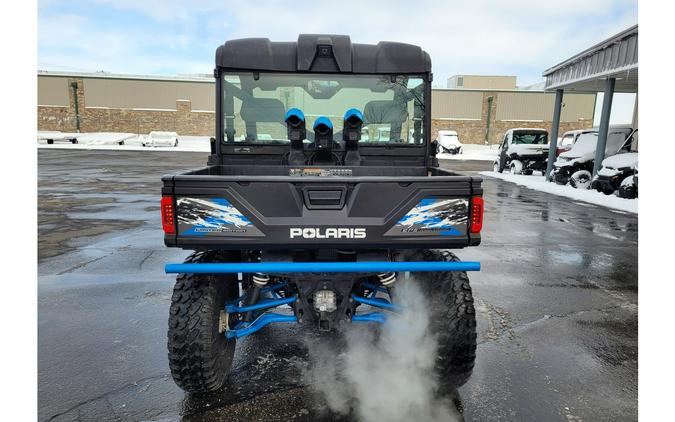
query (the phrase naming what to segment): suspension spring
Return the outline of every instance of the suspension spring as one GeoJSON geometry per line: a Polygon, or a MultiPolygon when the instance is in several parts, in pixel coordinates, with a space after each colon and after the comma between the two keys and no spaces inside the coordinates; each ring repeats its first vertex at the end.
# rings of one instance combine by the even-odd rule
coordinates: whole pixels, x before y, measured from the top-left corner
{"type": "Polygon", "coordinates": [[[396,273],[394,272],[388,272],[386,273],[382,273],[378,274],[378,277],[380,282],[383,286],[388,287],[392,285],[396,282],[396,273]]]}

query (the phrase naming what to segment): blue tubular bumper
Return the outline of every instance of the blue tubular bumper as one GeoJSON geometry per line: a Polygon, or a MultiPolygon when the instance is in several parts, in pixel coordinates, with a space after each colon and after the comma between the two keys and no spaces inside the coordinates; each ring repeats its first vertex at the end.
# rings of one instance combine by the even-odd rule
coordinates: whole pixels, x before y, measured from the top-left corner
{"type": "Polygon", "coordinates": [[[165,273],[305,273],[335,273],[402,272],[460,271],[480,271],[480,263],[471,261],[464,262],[426,261],[401,262],[381,261],[372,261],[368,262],[272,262],[250,263],[192,263],[166,264],[165,273]]]}

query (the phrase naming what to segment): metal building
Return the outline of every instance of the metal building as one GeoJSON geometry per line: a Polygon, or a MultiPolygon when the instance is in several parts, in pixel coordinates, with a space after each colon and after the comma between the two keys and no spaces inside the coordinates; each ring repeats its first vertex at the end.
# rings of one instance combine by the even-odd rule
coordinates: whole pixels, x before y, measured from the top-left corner
{"type": "Polygon", "coordinates": [[[467,89],[490,90],[496,89],[511,90],[515,90],[517,87],[517,76],[503,76],[499,75],[495,76],[491,75],[454,75],[447,79],[447,88],[452,89],[467,89]]]}
{"type": "MultiPolygon", "coordinates": [[[[599,169],[604,158],[612,104],[612,100],[614,92],[633,93],[638,93],[638,26],[635,25],[587,49],[564,61],[544,71],[542,75],[546,78],[545,87],[546,91],[556,91],[554,106],[551,139],[557,139],[564,92],[604,92],[603,102],[593,172],[594,176],[599,169]]],[[[555,157],[555,148],[550,148],[546,176],[550,175],[555,157]]]]}

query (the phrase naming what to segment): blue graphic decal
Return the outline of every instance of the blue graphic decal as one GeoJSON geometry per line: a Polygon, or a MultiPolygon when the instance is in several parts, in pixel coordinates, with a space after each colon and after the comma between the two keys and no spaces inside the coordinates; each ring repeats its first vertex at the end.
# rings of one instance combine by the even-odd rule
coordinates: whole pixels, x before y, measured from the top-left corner
{"type": "Polygon", "coordinates": [[[468,200],[459,198],[437,198],[431,197],[422,199],[419,203],[397,222],[392,229],[386,234],[393,235],[425,235],[448,236],[459,236],[463,235],[466,227],[468,212],[468,200]]]}
{"type": "Polygon", "coordinates": [[[177,199],[177,213],[180,230],[180,235],[197,236],[202,236],[212,234],[229,234],[245,236],[256,235],[262,234],[253,226],[251,221],[238,210],[225,198],[190,198],[182,197],[177,199]]]}

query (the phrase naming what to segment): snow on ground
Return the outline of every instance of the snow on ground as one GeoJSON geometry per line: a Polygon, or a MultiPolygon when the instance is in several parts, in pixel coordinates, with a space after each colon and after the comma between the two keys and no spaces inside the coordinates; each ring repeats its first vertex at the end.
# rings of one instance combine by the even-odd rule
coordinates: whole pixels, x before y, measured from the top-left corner
{"type": "Polygon", "coordinates": [[[210,152],[210,147],[209,136],[178,136],[178,147],[167,146],[157,147],[143,147],[142,143],[147,137],[147,135],[138,135],[130,133],[121,133],[107,132],[105,133],[87,133],[77,134],[78,144],[72,144],[62,143],[49,145],[43,140],[38,140],[38,148],[75,149],[81,149],[90,150],[94,149],[107,150],[170,151],[195,152],[210,152]],[[125,145],[118,145],[122,140],[125,145]]]}
{"type": "Polygon", "coordinates": [[[593,204],[637,214],[638,212],[638,200],[621,198],[614,195],[606,195],[600,192],[593,190],[577,189],[570,186],[565,186],[545,181],[544,176],[535,176],[515,175],[508,173],[500,173],[489,171],[484,171],[479,174],[486,176],[496,178],[517,184],[528,188],[593,204]]]}
{"type": "Polygon", "coordinates": [[[470,160],[489,161],[493,162],[497,157],[498,145],[492,145],[462,144],[462,154],[458,154],[454,155],[445,153],[437,154],[437,159],[462,160],[470,160]]]}

